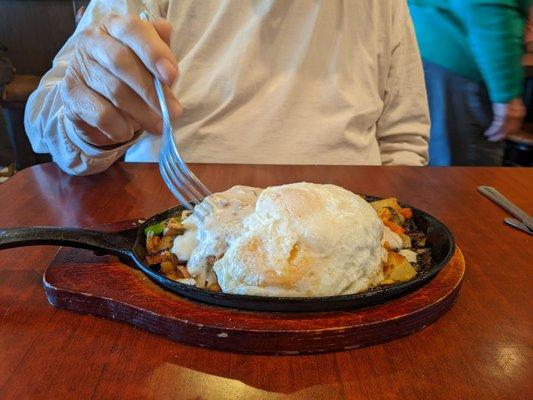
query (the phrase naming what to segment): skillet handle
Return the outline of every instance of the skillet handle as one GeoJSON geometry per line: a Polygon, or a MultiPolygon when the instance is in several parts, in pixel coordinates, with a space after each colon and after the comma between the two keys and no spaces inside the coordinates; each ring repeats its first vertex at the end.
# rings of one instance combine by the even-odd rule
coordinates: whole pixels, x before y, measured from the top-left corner
{"type": "Polygon", "coordinates": [[[80,248],[121,256],[131,256],[136,236],[136,229],[116,232],[106,232],[84,229],[41,226],[36,227],[18,228],[0,228],[0,250],[10,248],[35,245],[55,245],[80,248]]]}

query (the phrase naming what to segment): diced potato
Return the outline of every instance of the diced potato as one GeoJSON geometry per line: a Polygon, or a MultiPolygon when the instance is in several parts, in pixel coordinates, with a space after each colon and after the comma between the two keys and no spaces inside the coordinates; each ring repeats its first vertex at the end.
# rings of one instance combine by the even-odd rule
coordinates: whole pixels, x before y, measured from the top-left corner
{"type": "Polygon", "coordinates": [[[378,216],[383,223],[390,221],[391,217],[391,208],[385,207],[378,210],[377,211],[378,216]]]}
{"type": "Polygon", "coordinates": [[[174,279],[177,281],[181,283],[186,284],[191,286],[195,286],[196,284],[195,280],[191,278],[188,278],[184,279],[174,279]]]}
{"type": "Polygon", "coordinates": [[[389,219],[393,222],[400,226],[404,227],[403,226],[405,222],[405,217],[400,213],[392,208],[388,207],[387,208],[390,212],[391,215],[389,219]]]}
{"type": "Polygon", "coordinates": [[[165,227],[164,234],[165,235],[169,235],[175,237],[175,236],[183,234],[185,229],[181,223],[177,218],[173,217],[169,219],[168,219],[165,227]]]}
{"type": "Polygon", "coordinates": [[[369,203],[376,211],[382,208],[384,208],[389,207],[398,212],[399,212],[401,208],[398,203],[396,198],[388,198],[384,199],[375,201],[369,203]]]}
{"type": "Polygon", "coordinates": [[[152,265],[159,264],[166,261],[167,262],[171,263],[172,265],[177,266],[178,265],[178,261],[176,256],[168,251],[162,251],[155,254],[147,254],[146,256],[146,260],[148,264],[152,265]]]}
{"type": "Polygon", "coordinates": [[[178,265],[174,270],[166,273],[164,273],[166,277],[172,280],[179,281],[183,280],[184,279],[191,279],[190,275],[186,269],[186,267],[181,265],[178,265]]]}
{"type": "Polygon", "coordinates": [[[389,251],[387,260],[383,266],[383,270],[386,280],[391,279],[396,282],[403,282],[408,281],[416,275],[416,271],[411,264],[407,260],[404,256],[392,251],[389,251]]]}
{"type": "Polygon", "coordinates": [[[172,247],[174,240],[175,237],[168,235],[167,236],[163,236],[160,240],[160,242],[158,246],[159,251],[164,250],[166,250],[172,247]]]}
{"type": "Polygon", "coordinates": [[[177,281],[181,278],[180,277],[175,271],[173,272],[171,272],[164,274],[166,278],[171,279],[169,280],[177,281]]]}
{"type": "Polygon", "coordinates": [[[411,263],[416,263],[417,261],[417,253],[411,250],[407,249],[403,249],[397,252],[403,256],[411,263]]]}
{"type": "Polygon", "coordinates": [[[163,252],[162,253],[162,261],[168,261],[172,263],[172,264],[176,266],[178,265],[178,261],[177,256],[169,251],[165,251],[163,252]]]}
{"type": "Polygon", "coordinates": [[[412,247],[411,238],[407,235],[405,233],[401,233],[400,236],[402,240],[403,248],[408,249],[409,249],[412,247]]]}
{"type": "Polygon", "coordinates": [[[162,261],[160,265],[161,271],[164,275],[175,272],[177,269],[175,265],[172,262],[168,261],[162,261]]]}
{"type": "Polygon", "coordinates": [[[394,268],[389,276],[389,278],[399,282],[405,282],[410,280],[416,275],[416,271],[410,263],[406,261],[406,262],[401,264],[394,268]]]}
{"type": "Polygon", "coordinates": [[[181,278],[185,279],[190,278],[190,275],[188,271],[185,266],[181,265],[178,265],[177,268],[178,271],[181,276],[181,278]]]}
{"type": "Polygon", "coordinates": [[[153,265],[161,263],[163,260],[161,251],[160,253],[158,253],[150,255],[151,254],[146,255],[146,261],[148,264],[153,265]]]}
{"type": "Polygon", "coordinates": [[[206,288],[211,291],[220,292],[221,290],[220,285],[219,287],[218,283],[213,283],[206,288]]]}
{"type": "Polygon", "coordinates": [[[148,253],[150,254],[154,254],[159,252],[160,250],[159,246],[162,239],[158,236],[148,235],[146,238],[146,248],[148,253]]]}
{"type": "Polygon", "coordinates": [[[388,221],[392,222],[402,227],[405,221],[405,220],[404,216],[397,212],[397,211],[390,207],[383,207],[376,210],[378,216],[383,222],[388,221]]]}

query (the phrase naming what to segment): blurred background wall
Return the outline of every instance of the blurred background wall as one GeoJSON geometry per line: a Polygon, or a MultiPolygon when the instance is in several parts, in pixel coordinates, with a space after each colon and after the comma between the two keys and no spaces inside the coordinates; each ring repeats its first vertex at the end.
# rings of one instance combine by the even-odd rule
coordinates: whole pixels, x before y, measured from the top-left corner
{"type": "Polygon", "coordinates": [[[6,91],[0,90],[0,107],[3,111],[0,115],[0,175],[3,168],[5,174],[11,173],[3,167],[13,164],[18,170],[42,161],[48,161],[48,156],[34,155],[25,136],[22,121],[26,99],[37,84],[41,76],[50,68],[52,60],[55,55],[74,30],[76,25],[76,15],[80,9],[88,4],[90,0],[0,0],[0,44],[6,47],[5,56],[12,63],[14,71],[14,78],[6,91]]]}
{"type": "Polygon", "coordinates": [[[75,18],[77,10],[82,6],[88,4],[90,1],[68,0],[0,0],[0,40],[8,49],[8,55],[16,69],[17,74],[26,74],[41,75],[49,69],[52,59],[64,42],[72,33],[75,27],[75,18]]]}

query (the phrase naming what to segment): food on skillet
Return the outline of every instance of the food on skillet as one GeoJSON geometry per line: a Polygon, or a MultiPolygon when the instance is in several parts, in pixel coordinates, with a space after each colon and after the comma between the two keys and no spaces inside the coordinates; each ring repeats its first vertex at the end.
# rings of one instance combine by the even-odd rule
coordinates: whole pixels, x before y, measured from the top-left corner
{"type": "Polygon", "coordinates": [[[189,211],[146,229],[147,262],[157,268],[170,279],[211,290],[220,290],[226,293],[266,296],[308,297],[330,296],[358,293],[373,287],[407,281],[415,276],[419,267],[430,262],[430,253],[425,247],[425,236],[416,230],[410,209],[400,207],[395,198],[368,202],[363,198],[335,185],[298,183],[262,189],[242,186],[236,186],[224,192],[213,194],[210,199],[217,204],[217,209],[201,220],[189,211]]]}

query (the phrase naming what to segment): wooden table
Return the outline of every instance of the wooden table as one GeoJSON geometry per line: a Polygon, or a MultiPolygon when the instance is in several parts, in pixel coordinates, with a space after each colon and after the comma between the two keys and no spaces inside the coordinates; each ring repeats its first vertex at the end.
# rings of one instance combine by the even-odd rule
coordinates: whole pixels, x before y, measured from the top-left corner
{"type": "MultiPolygon", "coordinates": [[[[250,166],[194,165],[193,170],[216,192],[235,184],[270,185],[299,181],[328,182],[341,185],[353,191],[385,196],[394,195],[435,215],[450,227],[465,255],[467,268],[462,290],[456,305],[436,323],[411,336],[385,344],[351,351],[311,356],[256,356],[213,351],[182,345],[117,322],[56,310],[47,304],[41,284],[43,270],[56,252],[57,248],[37,247],[1,251],[0,261],[0,399],[45,398],[105,399],[112,398],[260,399],[297,398],[335,399],[339,398],[474,399],[527,399],[533,397],[532,339],[533,237],[507,227],[502,222],[506,213],[476,192],[476,185],[493,185],[529,212],[533,212],[533,169],[372,167],[250,166]]],[[[26,169],[0,187],[0,225],[4,227],[46,224],[53,225],[90,226],[151,215],[175,203],[159,178],[156,165],[140,164],[118,164],[103,174],[87,177],[70,177],[49,164],[26,169]]]]}

